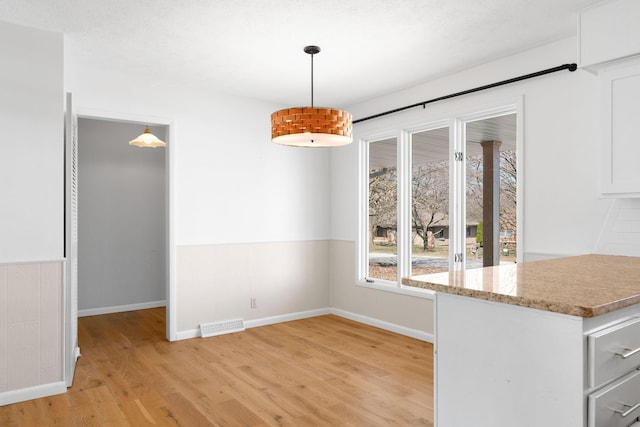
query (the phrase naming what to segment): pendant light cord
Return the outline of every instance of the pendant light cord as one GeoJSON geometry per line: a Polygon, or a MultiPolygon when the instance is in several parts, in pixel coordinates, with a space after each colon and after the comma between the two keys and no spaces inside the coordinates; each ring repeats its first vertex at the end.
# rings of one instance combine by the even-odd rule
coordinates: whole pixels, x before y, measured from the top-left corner
{"type": "Polygon", "coordinates": [[[308,45],[310,46],[305,46],[304,51],[306,53],[311,55],[311,106],[313,109],[314,103],[314,55],[320,52],[320,48],[318,46],[312,45],[308,45]]]}
{"type": "Polygon", "coordinates": [[[314,55],[315,54],[311,53],[311,106],[313,109],[314,105],[314,62],[313,64],[314,55]]]}

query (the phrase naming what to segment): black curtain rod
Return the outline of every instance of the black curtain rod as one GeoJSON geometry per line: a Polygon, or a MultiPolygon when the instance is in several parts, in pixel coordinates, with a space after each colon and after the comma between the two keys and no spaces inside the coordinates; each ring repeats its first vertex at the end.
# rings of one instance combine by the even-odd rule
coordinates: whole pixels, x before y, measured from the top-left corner
{"type": "Polygon", "coordinates": [[[403,107],[398,108],[374,115],[352,121],[354,124],[377,118],[412,108],[419,106],[423,106],[424,109],[427,103],[428,104],[456,97],[484,90],[512,83],[540,76],[564,70],[569,70],[571,73],[577,69],[577,64],[574,63],[570,64],[566,64],[521,76],[486,85],[463,91],[435,98],[403,107]]]}

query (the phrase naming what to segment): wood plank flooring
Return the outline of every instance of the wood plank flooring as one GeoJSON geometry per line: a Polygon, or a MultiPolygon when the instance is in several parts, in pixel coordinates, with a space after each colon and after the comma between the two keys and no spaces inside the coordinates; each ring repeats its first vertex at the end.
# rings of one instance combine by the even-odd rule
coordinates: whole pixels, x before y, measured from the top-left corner
{"type": "Polygon", "coordinates": [[[65,394],[0,407],[0,426],[187,426],[296,426],[433,426],[433,348],[430,344],[331,315],[249,329],[244,332],[203,339],[199,338],[171,343],[165,340],[164,308],[79,318],[79,338],[82,355],[78,361],[73,387],[65,394]]]}

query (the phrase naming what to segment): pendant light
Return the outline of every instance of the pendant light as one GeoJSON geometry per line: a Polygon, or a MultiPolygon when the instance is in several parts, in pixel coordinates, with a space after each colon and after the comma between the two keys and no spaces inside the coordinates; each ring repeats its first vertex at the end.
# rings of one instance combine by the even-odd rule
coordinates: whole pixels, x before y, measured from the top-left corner
{"type": "Polygon", "coordinates": [[[305,46],[304,52],[311,55],[311,106],[289,108],[277,111],[271,114],[272,136],[272,141],[277,144],[302,147],[332,147],[345,145],[352,142],[352,118],[350,113],[342,110],[332,108],[314,107],[313,90],[313,56],[321,51],[318,46],[305,46]]]}
{"type": "Polygon", "coordinates": [[[129,144],[139,147],[148,147],[152,148],[161,147],[165,147],[166,143],[159,139],[154,135],[151,132],[148,126],[147,126],[144,132],[133,140],[130,141],[129,144]]]}

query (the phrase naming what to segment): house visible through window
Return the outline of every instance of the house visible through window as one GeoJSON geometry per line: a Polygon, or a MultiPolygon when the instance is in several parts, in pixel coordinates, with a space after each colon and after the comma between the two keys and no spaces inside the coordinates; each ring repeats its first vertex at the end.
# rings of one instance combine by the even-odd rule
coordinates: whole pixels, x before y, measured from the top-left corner
{"type": "Polygon", "coordinates": [[[397,206],[398,201],[397,192],[398,183],[397,170],[397,142],[396,138],[370,142],[368,148],[369,158],[368,189],[369,187],[368,206],[369,240],[368,245],[368,276],[396,282],[398,273],[398,248],[396,236],[397,228],[397,206]]]}
{"type": "Polygon", "coordinates": [[[359,271],[366,284],[376,283],[400,287],[400,278],[470,268],[474,268],[516,261],[518,249],[518,210],[517,205],[518,183],[517,132],[517,107],[511,106],[474,115],[459,117],[419,128],[397,131],[396,136],[362,141],[362,166],[366,165],[363,193],[366,197],[366,212],[361,212],[361,226],[359,271]]]}
{"type": "Polygon", "coordinates": [[[449,255],[449,171],[449,126],[445,127],[412,133],[410,138],[411,148],[411,190],[410,199],[411,227],[411,276],[444,271],[448,271],[449,255]]]}

